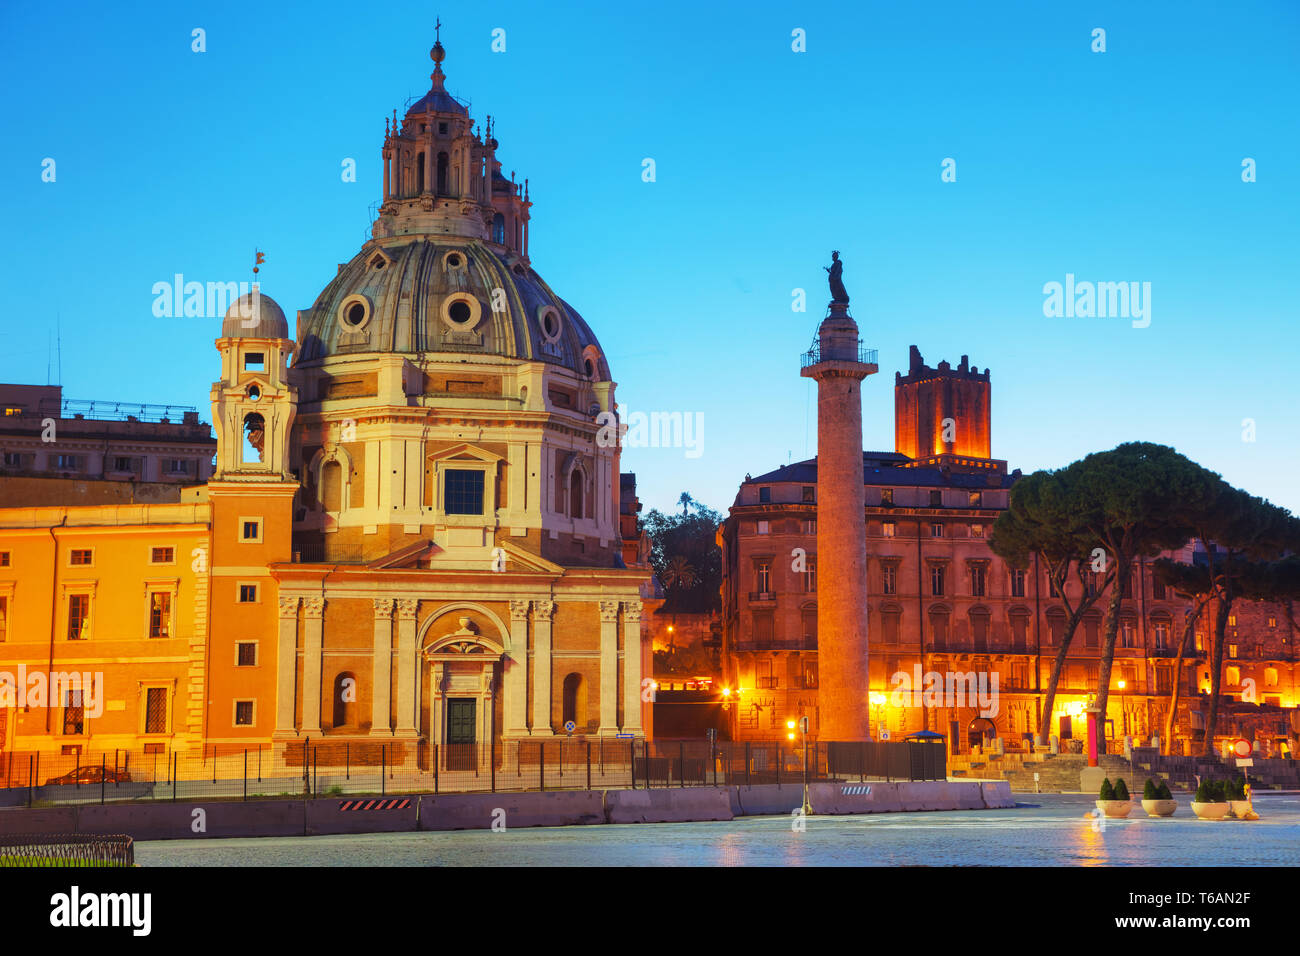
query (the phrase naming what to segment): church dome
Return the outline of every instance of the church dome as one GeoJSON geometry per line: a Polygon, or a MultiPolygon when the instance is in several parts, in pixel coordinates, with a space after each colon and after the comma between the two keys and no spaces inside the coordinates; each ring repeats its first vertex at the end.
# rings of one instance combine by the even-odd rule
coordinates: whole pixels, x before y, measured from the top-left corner
{"type": "Polygon", "coordinates": [[[369,241],[323,290],[312,307],[301,314],[296,365],[339,355],[376,352],[481,354],[558,364],[596,382],[612,378],[597,341],[586,321],[518,257],[481,240],[466,236],[404,235],[369,241]]]}
{"type": "Polygon", "coordinates": [[[258,291],[241,296],[231,305],[223,318],[221,338],[249,337],[254,338],[288,339],[288,325],[283,310],[271,297],[258,291]]]}

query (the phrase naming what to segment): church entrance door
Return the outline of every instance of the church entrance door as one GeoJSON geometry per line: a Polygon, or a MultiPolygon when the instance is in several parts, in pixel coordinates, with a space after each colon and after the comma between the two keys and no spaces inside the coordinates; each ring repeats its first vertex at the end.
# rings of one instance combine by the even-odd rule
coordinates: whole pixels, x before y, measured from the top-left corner
{"type": "Polygon", "coordinates": [[[450,770],[473,770],[477,767],[476,728],[476,701],[472,698],[452,698],[447,701],[447,758],[446,767],[450,770]]]}

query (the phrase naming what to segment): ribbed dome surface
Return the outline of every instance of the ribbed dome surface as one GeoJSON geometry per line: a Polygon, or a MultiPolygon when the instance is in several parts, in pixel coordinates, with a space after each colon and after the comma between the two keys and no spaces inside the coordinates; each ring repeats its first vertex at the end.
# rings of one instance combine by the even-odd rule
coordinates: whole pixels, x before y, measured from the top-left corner
{"type": "MultiPolygon", "coordinates": [[[[335,355],[371,352],[496,354],[513,358],[554,362],[586,376],[586,348],[600,346],[584,320],[523,263],[508,261],[480,240],[456,237],[401,236],[368,243],[322,292],[301,323],[295,365],[335,355]],[[477,310],[465,299],[473,297],[477,310]]],[[[603,355],[596,357],[595,380],[611,379],[603,355]]]]}
{"type": "Polygon", "coordinates": [[[289,339],[288,324],[282,309],[270,296],[258,292],[243,295],[232,304],[223,318],[221,338],[240,337],[289,339]]]}

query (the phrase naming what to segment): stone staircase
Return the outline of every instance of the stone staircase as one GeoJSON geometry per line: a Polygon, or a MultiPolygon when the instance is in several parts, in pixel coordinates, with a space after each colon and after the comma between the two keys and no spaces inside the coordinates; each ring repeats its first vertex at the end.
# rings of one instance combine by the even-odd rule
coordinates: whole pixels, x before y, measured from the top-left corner
{"type": "MultiPolygon", "coordinates": [[[[1018,768],[1003,768],[1000,775],[1009,782],[1012,791],[1031,792],[1080,792],[1080,779],[1082,771],[1088,766],[1087,756],[1072,754],[1043,755],[1041,762],[1025,762],[1018,768]],[[1034,776],[1035,772],[1040,776],[1036,782],[1034,776]]],[[[1105,754],[1099,756],[1098,764],[1112,781],[1123,777],[1131,792],[1136,779],[1139,793],[1147,776],[1153,776],[1149,771],[1132,764],[1121,755],[1105,754]]]]}

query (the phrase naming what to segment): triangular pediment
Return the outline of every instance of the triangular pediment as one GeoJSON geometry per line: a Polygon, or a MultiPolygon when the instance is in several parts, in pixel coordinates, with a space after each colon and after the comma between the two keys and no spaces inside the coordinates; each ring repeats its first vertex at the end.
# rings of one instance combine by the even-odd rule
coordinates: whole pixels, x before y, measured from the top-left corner
{"type": "Polygon", "coordinates": [[[461,443],[430,453],[427,457],[427,461],[464,460],[488,462],[500,462],[504,460],[501,456],[469,443],[461,443]]]}
{"type": "Polygon", "coordinates": [[[427,559],[442,551],[432,540],[424,539],[374,560],[367,564],[368,569],[379,570],[427,567],[427,559]],[[423,558],[425,565],[419,564],[423,558]]]}

